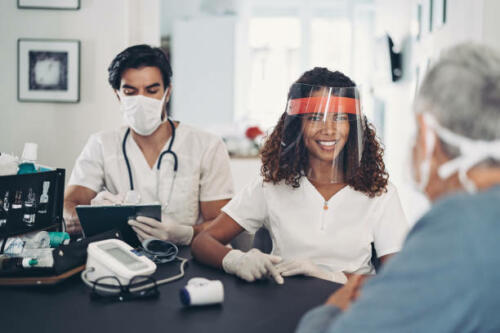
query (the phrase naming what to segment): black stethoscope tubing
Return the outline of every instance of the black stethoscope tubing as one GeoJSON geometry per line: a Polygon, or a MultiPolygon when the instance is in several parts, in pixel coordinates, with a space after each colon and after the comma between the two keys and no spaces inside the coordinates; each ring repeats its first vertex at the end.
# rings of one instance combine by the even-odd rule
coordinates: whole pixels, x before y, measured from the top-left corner
{"type": "MultiPolygon", "coordinates": [[[[173,150],[172,152],[172,148],[175,138],[175,131],[176,131],[174,123],[171,119],[167,119],[170,125],[172,134],[170,142],[168,148],[160,154],[158,159],[157,166],[157,172],[159,172],[161,165],[162,158],[167,154],[171,154],[174,160],[174,166],[173,169],[176,174],[178,167],[178,160],[177,156],[173,150]]],[[[122,150],[128,172],[130,188],[133,192],[134,186],[131,167],[126,150],[126,141],[130,133],[130,128],[128,128],[125,134],[124,138],[122,142],[122,150]]]]}

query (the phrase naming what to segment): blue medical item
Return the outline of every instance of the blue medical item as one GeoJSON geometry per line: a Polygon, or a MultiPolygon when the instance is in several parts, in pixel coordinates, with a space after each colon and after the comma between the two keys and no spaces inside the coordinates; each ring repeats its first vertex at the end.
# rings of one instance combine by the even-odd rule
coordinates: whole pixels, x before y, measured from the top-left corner
{"type": "Polygon", "coordinates": [[[68,244],[70,240],[70,235],[66,232],[49,232],[50,242],[50,247],[54,248],[57,247],[62,244],[68,244]]]}
{"type": "Polygon", "coordinates": [[[33,162],[26,162],[24,163],[19,164],[18,175],[34,173],[38,172],[33,162]]]}

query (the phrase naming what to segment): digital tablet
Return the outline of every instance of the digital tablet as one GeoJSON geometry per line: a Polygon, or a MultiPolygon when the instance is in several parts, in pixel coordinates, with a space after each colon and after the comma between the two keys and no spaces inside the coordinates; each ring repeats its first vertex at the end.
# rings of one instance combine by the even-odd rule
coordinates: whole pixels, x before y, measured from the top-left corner
{"type": "Polygon", "coordinates": [[[141,244],[136,234],[128,224],[128,219],[133,219],[138,216],[144,216],[153,218],[161,222],[161,205],[124,205],[102,206],[78,205],[76,209],[85,238],[114,229],[118,229],[122,234],[124,241],[133,247],[137,247],[141,244]]]}

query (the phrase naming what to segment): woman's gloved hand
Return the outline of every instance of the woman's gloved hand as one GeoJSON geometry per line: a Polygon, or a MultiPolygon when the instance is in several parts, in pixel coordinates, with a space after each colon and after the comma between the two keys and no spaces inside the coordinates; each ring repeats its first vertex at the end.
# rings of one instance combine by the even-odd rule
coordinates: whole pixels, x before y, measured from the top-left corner
{"type": "Polygon", "coordinates": [[[311,261],[307,259],[298,259],[296,260],[288,260],[281,263],[276,266],[277,271],[283,276],[304,275],[318,278],[344,284],[347,282],[347,276],[342,272],[330,272],[323,269],[319,267],[311,261]]]}
{"type": "Polygon", "coordinates": [[[165,216],[162,217],[162,222],[152,218],[142,216],[138,216],[135,220],[129,220],[128,223],[136,233],[141,242],[146,239],[153,238],[169,241],[178,245],[188,245],[191,243],[194,233],[193,227],[179,224],[171,219],[170,219],[165,216]]]}
{"type": "Polygon", "coordinates": [[[280,257],[263,253],[255,248],[245,253],[239,250],[230,250],[223,259],[222,264],[224,271],[230,274],[233,274],[249,282],[269,276],[270,276],[279,284],[283,284],[284,280],[277,270],[274,264],[278,264],[282,260],[280,257]]]}
{"type": "Polygon", "coordinates": [[[115,205],[119,205],[123,203],[124,201],[124,195],[122,194],[118,194],[116,195],[111,193],[107,191],[101,191],[91,200],[90,204],[93,206],[100,206],[115,205]]]}

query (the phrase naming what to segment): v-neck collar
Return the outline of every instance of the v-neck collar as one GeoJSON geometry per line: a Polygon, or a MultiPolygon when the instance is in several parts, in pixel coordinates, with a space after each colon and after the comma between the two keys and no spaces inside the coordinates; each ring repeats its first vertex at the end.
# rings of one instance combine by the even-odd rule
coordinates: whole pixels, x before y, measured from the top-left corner
{"type": "MultiPolygon", "coordinates": [[[[158,159],[162,152],[163,152],[167,149],[169,144],[172,139],[172,134],[165,143],[159,154],[152,167],[149,165],[143,152],[140,148],[135,140],[131,134],[129,140],[131,143],[132,147],[136,152],[138,154],[142,157],[138,159],[141,161],[137,162],[142,164],[143,168],[145,168],[150,171],[153,172],[155,171],[158,161],[158,159]]],[[[176,135],[177,137],[179,126],[180,128],[180,122],[179,124],[176,128],[176,135]]],[[[172,150],[174,150],[175,140],[172,146],[172,150]]]]}
{"type": "Polygon", "coordinates": [[[329,204],[330,202],[334,200],[349,187],[349,185],[344,186],[343,188],[338,191],[327,200],[323,197],[316,187],[312,184],[306,176],[304,176],[300,178],[304,179],[303,180],[301,185],[303,185],[307,188],[309,188],[309,191],[313,193],[321,202],[325,203],[325,202],[329,204]]]}

